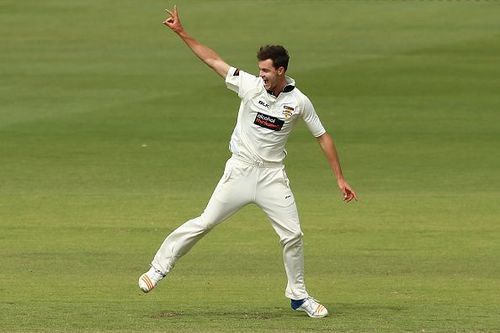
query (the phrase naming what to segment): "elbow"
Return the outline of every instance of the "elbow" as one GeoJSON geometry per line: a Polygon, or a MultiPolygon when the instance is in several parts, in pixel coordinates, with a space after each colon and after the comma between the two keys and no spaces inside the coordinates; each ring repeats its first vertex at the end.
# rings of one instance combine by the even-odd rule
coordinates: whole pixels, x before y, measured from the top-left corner
{"type": "Polygon", "coordinates": [[[326,143],[330,141],[331,143],[332,139],[331,136],[325,131],[324,133],[317,137],[316,136],[317,141],[321,144],[326,143]]]}

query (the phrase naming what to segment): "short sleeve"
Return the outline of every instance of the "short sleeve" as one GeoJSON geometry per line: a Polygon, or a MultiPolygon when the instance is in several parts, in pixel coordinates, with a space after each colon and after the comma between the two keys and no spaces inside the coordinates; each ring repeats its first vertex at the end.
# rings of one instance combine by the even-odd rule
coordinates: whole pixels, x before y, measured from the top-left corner
{"type": "Polygon", "coordinates": [[[304,95],[304,108],[302,113],[302,117],[306,124],[309,130],[314,137],[318,137],[326,133],[326,131],[321,122],[310,100],[304,95]]]}
{"type": "Polygon", "coordinates": [[[262,84],[261,79],[250,74],[233,67],[230,67],[226,76],[225,82],[227,87],[238,94],[241,99],[247,92],[257,87],[262,84]]]}

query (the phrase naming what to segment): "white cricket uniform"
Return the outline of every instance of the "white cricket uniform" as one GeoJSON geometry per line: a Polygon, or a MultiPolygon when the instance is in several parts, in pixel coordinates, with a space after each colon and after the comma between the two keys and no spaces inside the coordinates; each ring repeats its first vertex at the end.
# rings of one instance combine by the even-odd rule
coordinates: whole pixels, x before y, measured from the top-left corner
{"type": "Polygon", "coordinates": [[[299,118],[303,119],[312,134],[317,138],[326,132],[319,119],[309,99],[295,87],[295,81],[287,76],[287,85],[277,98],[266,90],[262,79],[232,67],[225,78],[227,87],[237,93],[241,100],[236,127],[232,134],[229,146],[232,156],[227,162],[224,173],[216,187],[204,211],[199,217],[189,220],[172,232],[165,240],[152,261],[152,266],[165,274],[173,268],[177,260],[183,255],[202,237],[215,226],[249,203],[256,203],[268,216],[283,248],[283,259],[288,281],[285,293],[286,297],[297,300],[308,297],[304,281],[304,266],[302,233],[294,197],[283,164],[286,153],[285,147],[288,137],[299,118]]]}

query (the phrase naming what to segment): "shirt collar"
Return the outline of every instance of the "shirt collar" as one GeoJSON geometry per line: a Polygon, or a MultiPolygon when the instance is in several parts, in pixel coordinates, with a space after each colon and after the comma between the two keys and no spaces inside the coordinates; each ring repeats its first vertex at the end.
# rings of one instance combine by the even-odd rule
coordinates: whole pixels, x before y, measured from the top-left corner
{"type": "MultiPolygon", "coordinates": [[[[292,78],[288,76],[285,76],[286,82],[287,83],[282,92],[282,93],[286,93],[290,92],[295,89],[295,80],[292,78]]],[[[274,96],[274,94],[272,91],[268,90],[267,91],[268,93],[274,96]]]]}

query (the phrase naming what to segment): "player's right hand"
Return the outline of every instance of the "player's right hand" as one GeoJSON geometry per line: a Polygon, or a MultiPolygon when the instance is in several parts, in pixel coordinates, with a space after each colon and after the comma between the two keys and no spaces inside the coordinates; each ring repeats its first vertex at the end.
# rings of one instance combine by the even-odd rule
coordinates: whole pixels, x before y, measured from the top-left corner
{"type": "Polygon", "coordinates": [[[181,24],[178,13],[177,6],[175,5],[172,11],[167,9],[166,10],[169,15],[169,17],[162,23],[165,25],[175,32],[178,33],[183,30],[182,24],[181,24]]]}

